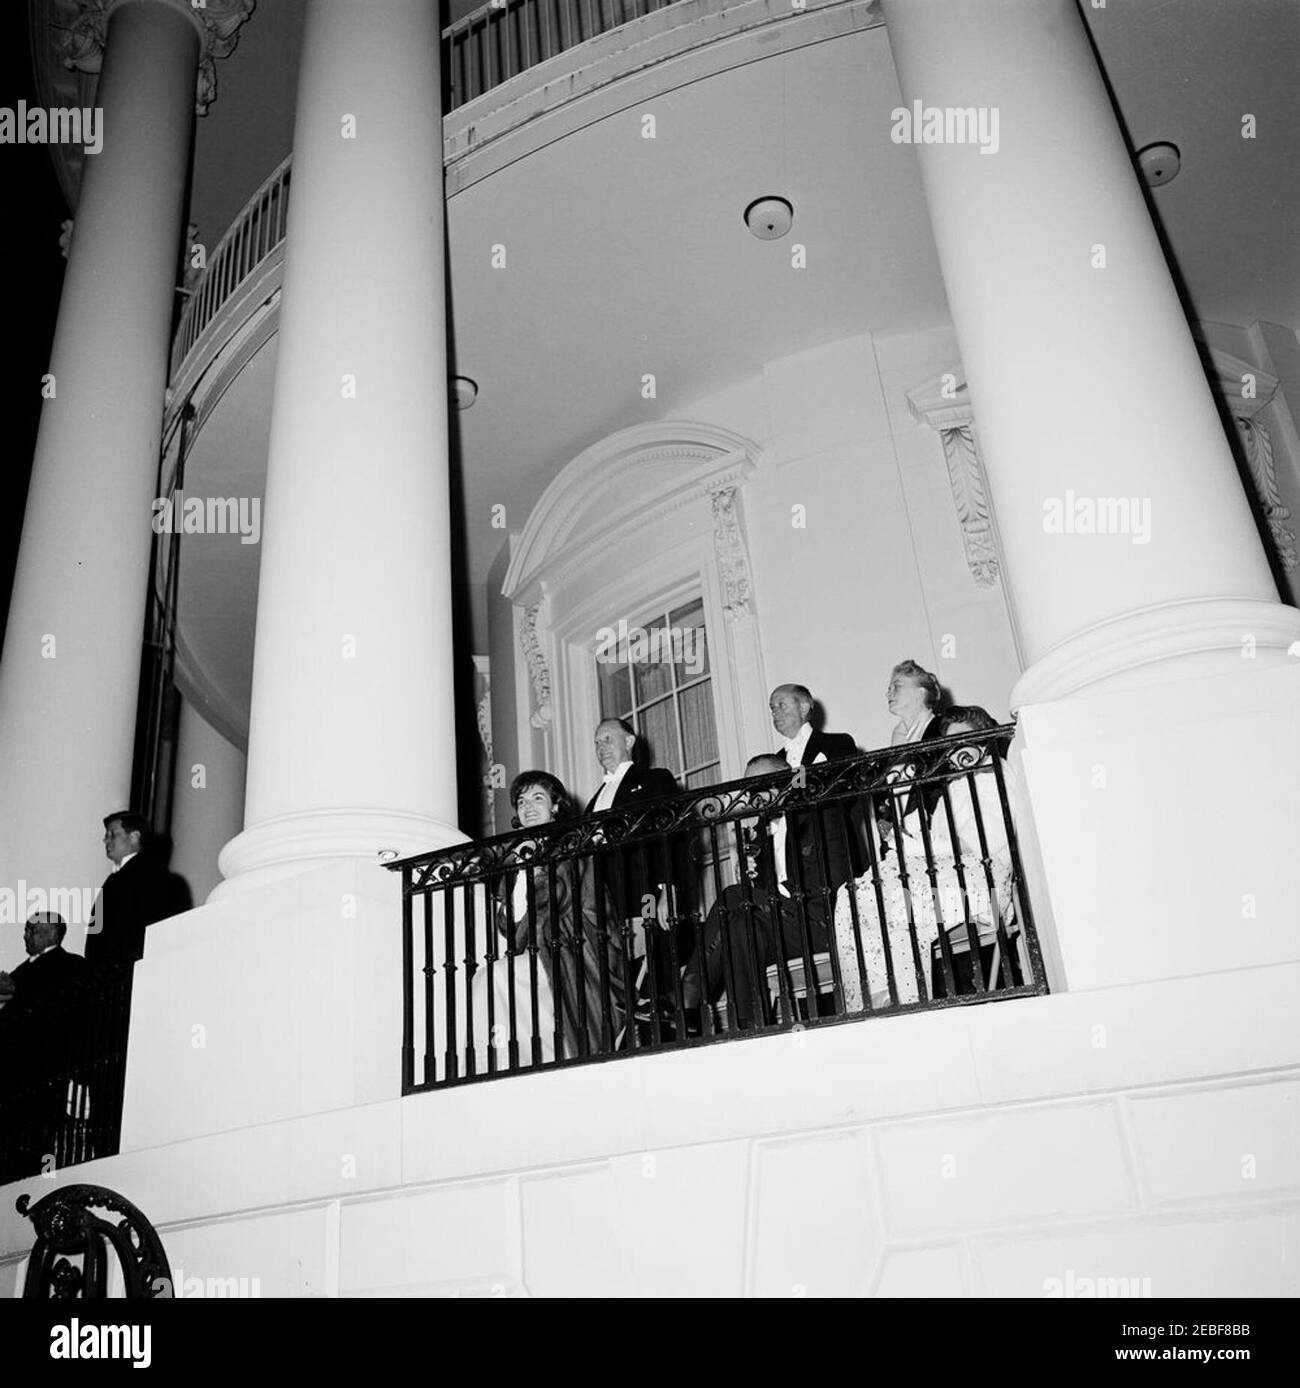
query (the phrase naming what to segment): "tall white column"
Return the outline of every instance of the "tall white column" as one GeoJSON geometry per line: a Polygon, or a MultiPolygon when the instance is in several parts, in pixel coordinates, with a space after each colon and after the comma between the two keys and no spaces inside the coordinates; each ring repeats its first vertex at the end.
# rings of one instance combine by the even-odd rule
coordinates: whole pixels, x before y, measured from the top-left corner
{"type": "Polygon", "coordinates": [[[412,852],[457,840],[448,507],[443,178],[438,14],[430,0],[313,0],[306,13],[294,140],[294,168],[265,502],[249,745],[245,830],[221,855],[222,893],[341,857],[369,857],[384,849],[412,852]]]}
{"type": "Polygon", "coordinates": [[[173,842],[172,869],[187,880],[196,905],[203,903],[219,882],[218,855],[223,846],[242,830],[246,766],[244,754],[210,726],[188,700],[182,700],[178,733],[170,834],[173,842]]]}
{"type": "Polygon", "coordinates": [[[1260,664],[1280,662],[1300,631],[1300,613],[1281,604],[1139,183],[1074,0],[882,0],[906,109],[974,108],[998,142],[916,145],[951,310],[966,370],[1028,668],[1012,695],[1013,706],[1066,696],[1080,689],[1123,688],[1161,678],[1241,668],[1244,647],[1260,664]],[[1082,533],[1089,506],[1121,533],[1082,533]]]}
{"type": "Polygon", "coordinates": [[[108,10],[96,104],[102,112],[102,150],[87,156],[52,351],[0,671],[0,881],[10,889],[20,877],[33,887],[98,885],[108,869],[101,842],[101,815],[124,806],[129,792],[154,494],[202,24],[184,0],[127,0],[108,10]]]}

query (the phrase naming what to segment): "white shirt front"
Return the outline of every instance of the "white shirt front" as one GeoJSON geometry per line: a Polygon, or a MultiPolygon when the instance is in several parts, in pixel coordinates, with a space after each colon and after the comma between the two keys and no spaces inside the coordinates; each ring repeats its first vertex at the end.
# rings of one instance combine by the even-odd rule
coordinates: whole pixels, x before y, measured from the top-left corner
{"type": "Polygon", "coordinates": [[[916,721],[906,729],[903,736],[897,744],[919,741],[928,726],[934,717],[933,711],[927,708],[916,721]]]}
{"type": "Polygon", "coordinates": [[[773,842],[773,853],[776,879],[779,893],[784,896],[790,895],[786,885],[788,875],[785,851],[788,827],[786,819],[784,816],[772,822],[769,827],[773,842]]]}
{"type": "Polygon", "coordinates": [[[611,808],[619,786],[633,763],[629,760],[625,760],[619,764],[615,771],[606,773],[604,777],[604,782],[593,807],[593,812],[599,812],[611,808]]]}
{"type": "MultiPolygon", "coordinates": [[[[784,754],[789,766],[797,767],[802,764],[802,758],[813,731],[811,724],[805,722],[793,739],[784,739],[784,754]]],[[[813,761],[818,762],[826,760],[824,754],[820,754],[813,761]]]]}
{"type": "Polygon", "coordinates": [[[132,859],[139,855],[136,851],[124,856],[120,863],[113,864],[111,871],[115,873],[119,871],[132,859]]]}

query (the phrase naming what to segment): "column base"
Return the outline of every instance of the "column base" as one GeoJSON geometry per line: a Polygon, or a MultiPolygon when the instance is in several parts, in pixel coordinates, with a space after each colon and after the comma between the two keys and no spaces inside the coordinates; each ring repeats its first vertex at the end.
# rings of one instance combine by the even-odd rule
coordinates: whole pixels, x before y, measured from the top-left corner
{"type": "Polygon", "coordinates": [[[1009,701],[1014,714],[1021,706],[1056,701],[1086,689],[1089,694],[1135,689],[1167,681],[1241,671],[1244,659],[1265,665],[1282,663],[1300,640],[1300,610],[1277,602],[1238,598],[1176,602],[1131,612],[1076,634],[1033,663],[1015,684],[1009,701]]]}
{"type": "Polygon", "coordinates": [[[285,816],[261,822],[239,834],[222,848],[218,861],[224,879],[208,897],[209,902],[223,900],[241,891],[332,864],[341,859],[360,859],[374,862],[426,853],[467,840],[458,828],[433,818],[405,812],[358,809],[332,809],[285,816]]]}

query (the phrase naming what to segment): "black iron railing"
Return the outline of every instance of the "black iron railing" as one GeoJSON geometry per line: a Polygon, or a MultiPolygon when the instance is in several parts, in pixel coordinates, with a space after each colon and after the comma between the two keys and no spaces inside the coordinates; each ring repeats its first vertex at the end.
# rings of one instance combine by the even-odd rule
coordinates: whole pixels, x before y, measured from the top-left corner
{"type": "Polygon", "coordinates": [[[528,1071],[893,1013],[1044,993],[1047,985],[1019,859],[1005,750],[1015,729],[1009,726],[762,776],[616,811],[514,832],[390,864],[403,879],[403,1092],[528,1071]]]}
{"type": "Polygon", "coordinates": [[[23,1003],[21,991],[0,1010],[0,1185],[116,1153],[119,1145],[132,981],[132,965],[86,965],[58,996],[43,996],[38,1003],[23,1003]]]}

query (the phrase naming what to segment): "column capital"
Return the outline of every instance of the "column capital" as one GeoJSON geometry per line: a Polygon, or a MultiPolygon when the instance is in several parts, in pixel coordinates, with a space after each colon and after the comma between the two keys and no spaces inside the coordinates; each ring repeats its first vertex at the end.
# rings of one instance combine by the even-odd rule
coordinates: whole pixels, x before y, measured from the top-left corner
{"type": "Polygon", "coordinates": [[[58,16],[56,48],[60,60],[66,69],[95,75],[101,70],[110,19],[114,11],[126,4],[145,3],[161,5],[187,17],[195,26],[201,44],[196,89],[195,114],[206,115],[216,96],[216,60],[230,55],[237,45],[240,29],[254,11],[257,0],[206,0],[199,6],[188,0],[54,0],[58,16]]]}

